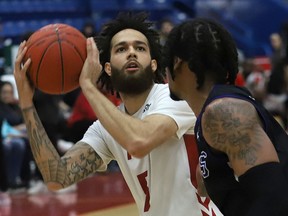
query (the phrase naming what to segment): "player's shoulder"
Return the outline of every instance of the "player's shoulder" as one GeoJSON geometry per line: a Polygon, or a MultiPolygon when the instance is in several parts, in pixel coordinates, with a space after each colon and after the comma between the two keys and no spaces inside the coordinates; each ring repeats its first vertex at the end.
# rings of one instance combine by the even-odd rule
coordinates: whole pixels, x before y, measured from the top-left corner
{"type": "Polygon", "coordinates": [[[232,118],[239,117],[243,118],[244,117],[248,118],[257,115],[256,110],[253,104],[246,100],[241,99],[237,98],[228,97],[224,97],[222,98],[216,99],[214,100],[206,106],[203,116],[203,120],[209,120],[209,121],[213,119],[221,121],[221,120],[225,120],[226,121],[232,118]]]}
{"type": "Polygon", "coordinates": [[[150,92],[150,98],[153,98],[157,100],[162,99],[164,99],[169,100],[175,102],[180,102],[178,101],[174,101],[170,96],[170,92],[169,85],[167,84],[157,84],[156,82],[150,92]]]}
{"type": "Polygon", "coordinates": [[[229,151],[233,152],[237,150],[236,146],[231,145],[231,140],[238,139],[243,141],[245,139],[249,139],[250,133],[252,130],[259,126],[259,118],[255,108],[250,102],[243,100],[235,98],[220,98],[210,103],[206,108],[202,116],[201,121],[202,129],[202,133],[207,143],[212,147],[217,150],[225,152],[229,151]],[[243,133],[246,136],[242,136],[243,133]]]}
{"type": "Polygon", "coordinates": [[[169,88],[167,84],[156,84],[158,83],[154,84],[151,90],[147,99],[149,101],[158,101],[158,102],[163,100],[169,100],[170,98],[170,93],[169,88]]]}
{"type": "Polygon", "coordinates": [[[168,84],[163,84],[155,83],[152,89],[152,92],[157,93],[166,93],[170,94],[170,92],[168,84]]]}
{"type": "Polygon", "coordinates": [[[164,105],[168,107],[172,107],[176,106],[181,109],[181,107],[182,107],[189,110],[191,109],[186,101],[182,100],[177,101],[172,99],[170,96],[170,92],[169,85],[167,84],[155,84],[150,93],[148,100],[156,102],[154,103],[156,104],[160,104],[164,105]]]}
{"type": "Polygon", "coordinates": [[[105,128],[104,127],[99,120],[97,120],[93,122],[88,128],[85,135],[88,134],[88,135],[90,134],[91,136],[91,133],[93,137],[94,136],[93,134],[101,132],[102,134],[104,130],[105,132],[105,128]]]}

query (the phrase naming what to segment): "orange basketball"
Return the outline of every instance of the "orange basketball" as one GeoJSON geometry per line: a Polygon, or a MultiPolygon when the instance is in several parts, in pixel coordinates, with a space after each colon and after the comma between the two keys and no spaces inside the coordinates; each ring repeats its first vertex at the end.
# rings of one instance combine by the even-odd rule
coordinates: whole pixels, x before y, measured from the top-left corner
{"type": "Polygon", "coordinates": [[[29,38],[26,44],[27,46],[27,51],[24,57],[24,61],[31,57],[31,63],[27,72],[30,79],[36,88],[48,94],[65,94],[79,87],[79,77],[85,60],[87,55],[86,48],[86,38],[80,31],[73,27],[65,24],[50,24],[43,27],[32,34],[29,38]]]}

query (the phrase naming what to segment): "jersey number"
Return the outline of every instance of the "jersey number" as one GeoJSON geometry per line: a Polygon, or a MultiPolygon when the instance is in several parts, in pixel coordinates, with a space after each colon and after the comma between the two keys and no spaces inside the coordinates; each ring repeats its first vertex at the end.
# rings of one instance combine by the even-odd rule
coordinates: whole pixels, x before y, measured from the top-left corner
{"type": "MultiPolygon", "coordinates": [[[[144,208],[144,212],[145,212],[149,211],[150,207],[150,194],[146,178],[148,176],[148,172],[146,171],[138,175],[137,176],[138,180],[146,196],[144,208]]],[[[127,152],[127,159],[130,160],[132,159],[131,155],[127,152]]]]}

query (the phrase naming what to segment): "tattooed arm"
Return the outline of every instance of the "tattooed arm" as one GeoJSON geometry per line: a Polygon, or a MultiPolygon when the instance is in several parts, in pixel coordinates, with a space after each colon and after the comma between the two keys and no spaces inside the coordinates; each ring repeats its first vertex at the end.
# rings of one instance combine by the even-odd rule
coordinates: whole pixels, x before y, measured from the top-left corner
{"type": "Polygon", "coordinates": [[[204,114],[203,113],[202,122],[203,134],[207,142],[213,148],[227,154],[230,162],[235,174],[239,176],[246,172],[249,169],[258,165],[270,162],[278,162],[279,160],[273,145],[262,127],[261,122],[253,105],[246,101],[233,98],[223,98],[214,101],[207,107],[204,114]]]}
{"type": "Polygon", "coordinates": [[[70,185],[88,176],[89,174],[94,173],[103,162],[96,152],[88,145],[84,143],[76,143],[61,159],[47,135],[37,113],[33,104],[34,86],[29,81],[26,74],[31,62],[30,58],[21,66],[25,54],[27,50],[26,43],[24,40],[20,45],[18,51],[15,62],[14,75],[17,87],[19,98],[19,105],[22,110],[26,126],[33,155],[36,161],[38,167],[49,189],[54,190],[60,189],[70,185]]]}
{"type": "Polygon", "coordinates": [[[88,145],[82,142],[77,143],[61,158],[49,139],[44,129],[34,106],[32,106],[27,108],[23,109],[23,114],[24,118],[27,128],[31,148],[38,167],[49,189],[54,190],[60,189],[68,186],[76,182],[77,182],[95,172],[99,166],[101,166],[103,162],[96,152],[88,145]]]}

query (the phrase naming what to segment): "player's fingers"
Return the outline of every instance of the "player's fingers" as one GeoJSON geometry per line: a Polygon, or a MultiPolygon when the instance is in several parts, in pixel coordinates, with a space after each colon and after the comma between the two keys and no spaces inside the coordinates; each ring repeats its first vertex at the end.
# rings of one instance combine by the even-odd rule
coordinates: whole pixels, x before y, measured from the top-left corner
{"type": "Polygon", "coordinates": [[[16,63],[17,67],[19,67],[22,61],[27,50],[27,46],[26,48],[25,43],[26,45],[25,41],[21,43],[19,47],[15,63],[16,63]]]}
{"type": "Polygon", "coordinates": [[[93,49],[97,49],[96,43],[93,37],[88,38],[91,40],[92,46],[93,49]]]}
{"type": "Polygon", "coordinates": [[[27,41],[22,41],[19,46],[18,49],[17,57],[19,54],[20,53],[21,53],[25,46],[26,42],[27,41]]]}
{"type": "Polygon", "coordinates": [[[91,55],[92,51],[92,46],[93,44],[91,38],[87,38],[86,42],[87,48],[87,57],[89,57],[91,55]]]}
{"type": "Polygon", "coordinates": [[[89,62],[97,66],[99,71],[103,70],[102,69],[102,65],[100,63],[99,57],[99,53],[98,49],[96,45],[96,43],[93,37],[91,37],[87,39],[87,54],[88,58],[92,58],[91,59],[89,62]]]}
{"type": "Polygon", "coordinates": [[[93,50],[97,51],[95,52],[98,53],[99,53],[98,48],[95,41],[93,37],[91,37],[92,45],[93,50]]]}
{"type": "Polygon", "coordinates": [[[29,68],[30,62],[31,64],[31,60],[29,57],[26,62],[24,64],[22,68],[23,72],[26,73],[28,68],[29,68]]]}
{"type": "Polygon", "coordinates": [[[94,38],[91,37],[92,42],[93,40],[92,44],[94,45],[92,45],[94,52],[94,59],[96,59],[97,64],[99,72],[100,71],[102,71],[102,65],[100,63],[100,59],[99,57],[100,53],[96,44],[96,40],[95,42],[94,38]]]}
{"type": "Polygon", "coordinates": [[[91,38],[87,38],[87,44],[86,42],[87,46],[87,58],[88,62],[92,63],[94,59],[93,50],[93,44],[91,38]]]}
{"type": "Polygon", "coordinates": [[[93,59],[99,59],[99,52],[94,39],[95,38],[91,37],[89,39],[91,42],[91,50],[93,59]]]}

